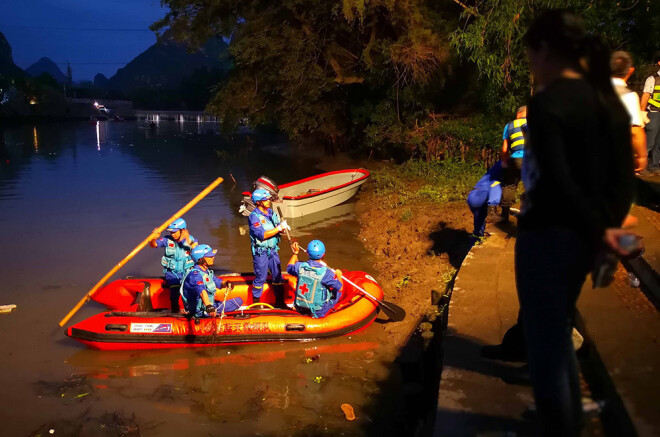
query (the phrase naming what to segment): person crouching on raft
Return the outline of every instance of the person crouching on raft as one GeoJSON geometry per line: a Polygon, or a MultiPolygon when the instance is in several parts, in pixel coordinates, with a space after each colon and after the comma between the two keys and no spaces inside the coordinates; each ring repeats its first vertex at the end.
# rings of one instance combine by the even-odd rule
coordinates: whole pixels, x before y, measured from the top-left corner
{"type": "Polygon", "coordinates": [[[277,213],[271,209],[271,194],[263,189],[256,189],[251,196],[253,202],[257,206],[248,217],[250,238],[255,278],[253,282],[253,302],[257,304],[260,300],[269,269],[271,273],[273,287],[276,299],[275,307],[286,308],[284,301],[284,295],[283,278],[281,272],[281,263],[278,253],[279,249],[280,233],[286,229],[291,230],[286,221],[282,221],[277,213]]]}
{"type": "Polygon", "coordinates": [[[298,278],[296,288],[294,305],[296,310],[302,314],[310,314],[315,318],[322,318],[332,309],[340,298],[342,293],[341,271],[337,270],[333,273],[322,260],[325,254],[325,245],[319,240],[312,240],[307,247],[309,262],[298,262],[299,244],[293,241],[292,248],[293,254],[287,265],[287,272],[298,278]]]}
{"type": "Polygon", "coordinates": [[[182,282],[181,295],[186,312],[195,317],[204,317],[218,315],[218,313],[235,311],[240,308],[243,302],[241,298],[234,298],[223,301],[215,301],[215,292],[222,287],[222,280],[214,275],[213,271],[209,268],[213,264],[216,251],[206,244],[202,244],[193,249],[191,253],[192,258],[195,262],[195,266],[187,272],[182,282]]]}
{"type": "Polygon", "coordinates": [[[165,252],[161,260],[166,283],[170,289],[171,311],[177,314],[180,310],[179,305],[180,287],[184,276],[188,270],[194,266],[194,262],[190,256],[190,251],[198,245],[198,241],[188,233],[186,221],[181,217],[168,226],[167,230],[171,234],[164,237],[160,237],[160,233],[155,228],[152,239],[148,242],[152,248],[156,248],[160,247],[165,248],[165,252]]]}

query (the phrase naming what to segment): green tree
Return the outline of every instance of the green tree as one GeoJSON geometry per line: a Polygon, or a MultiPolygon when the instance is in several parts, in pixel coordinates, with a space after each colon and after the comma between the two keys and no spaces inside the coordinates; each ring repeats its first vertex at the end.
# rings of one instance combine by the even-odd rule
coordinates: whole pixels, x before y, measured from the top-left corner
{"type": "Polygon", "coordinates": [[[178,38],[199,46],[210,36],[219,35],[232,39],[230,50],[236,65],[228,81],[218,87],[207,109],[221,116],[226,125],[233,126],[246,117],[252,125],[275,123],[292,137],[326,140],[334,146],[344,143],[347,133],[356,132],[355,123],[369,123],[368,111],[387,112],[391,122],[400,123],[410,112],[408,108],[412,90],[428,83],[440,65],[449,58],[449,43],[443,36],[450,30],[437,12],[420,0],[353,0],[333,1],[325,0],[297,1],[271,0],[249,0],[238,2],[226,0],[162,0],[171,9],[166,17],[153,26],[157,30],[169,27],[178,38]]]}
{"type": "Polygon", "coordinates": [[[523,37],[533,18],[542,10],[552,8],[570,8],[583,17],[588,28],[604,37],[613,49],[626,50],[634,54],[640,65],[649,58],[660,42],[660,2],[655,0],[482,0],[461,2],[453,0],[463,8],[462,24],[451,36],[451,44],[461,56],[476,64],[482,78],[489,82],[484,94],[486,105],[512,111],[529,96],[532,83],[526,59],[523,37]]]}
{"type": "Polygon", "coordinates": [[[403,158],[417,155],[431,160],[476,153],[483,158],[494,156],[487,150],[499,147],[501,124],[529,97],[532,85],[523,42],[524,33],[534,17],[545,8],[568,7],[583,15],[590,29],[606,36],[613,48],[631,50],[639,66],[650,57],[660,40],[660,0],[243,0],[161,0],[170,9],[166,16],[151,27],[157,31],[170,30],[175,38],[188,42],[193,48],[200,47],[213,35],[231,39],[230,50],[235,66],[227,79],[213,88],[207,109],[218,115],[229,130],[246,118],[251,125],[274,125],[286,132],[292,139],[307,140],[334,149],[358,146],[403,158]]]}

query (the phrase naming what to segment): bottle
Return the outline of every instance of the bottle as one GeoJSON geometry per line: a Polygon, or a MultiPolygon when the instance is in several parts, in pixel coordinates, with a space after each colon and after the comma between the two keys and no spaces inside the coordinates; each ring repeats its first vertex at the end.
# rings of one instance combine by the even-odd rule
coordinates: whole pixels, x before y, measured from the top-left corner
{"type": "Polygon", "coordinates": [[[638,288],[640,286],[640,282],[639,278],[633,273],[632,272],[628,273],[628,281],[630,286],[634,288],[638,288]]]}
{"type": "Polygon", "coordinates": [[[628,252],[633,252],[639,248],[640,244],[639,239],[636,235],[632,234],[627,234],[619,237],[618,242],[620,247],[624,250],[628,252]]]}

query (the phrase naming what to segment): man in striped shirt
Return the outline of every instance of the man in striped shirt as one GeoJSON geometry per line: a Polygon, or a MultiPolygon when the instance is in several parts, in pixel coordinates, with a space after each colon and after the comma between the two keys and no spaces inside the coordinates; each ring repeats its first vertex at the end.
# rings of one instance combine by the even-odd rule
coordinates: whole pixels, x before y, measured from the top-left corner
{"type": "Polygon", "coordinates": [[[521,106],[517,112],[516,119],[506,125],[503,134],[503,143],[501,157],[503,171],[502,180],[502,199],[501,203],[503,220],[508,220],[510,209],[514,202],[517,188],[521,178],[527,122],[526,118],[527,110],[526,106],[521,106]]]}

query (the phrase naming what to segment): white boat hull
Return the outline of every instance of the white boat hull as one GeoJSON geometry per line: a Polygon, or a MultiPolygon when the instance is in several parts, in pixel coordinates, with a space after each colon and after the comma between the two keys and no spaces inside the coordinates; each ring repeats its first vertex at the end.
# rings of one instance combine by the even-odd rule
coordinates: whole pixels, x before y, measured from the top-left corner
{"type": "MultiPolygon", "coordinates": [[[[285,218],[293,218],[315,213],[340,204],[348,200],[356,194],[360,186],[368,179],[369,173],[366,169],[354,169],[327,173],[280,186],[279,191],[279,200],[273,203],[273,209],[280,207],[285,218]]],[[[250,202],[244,202],[245,208],[243,213],[249,214],[247,207],[252,206],[250,202]]]]}

